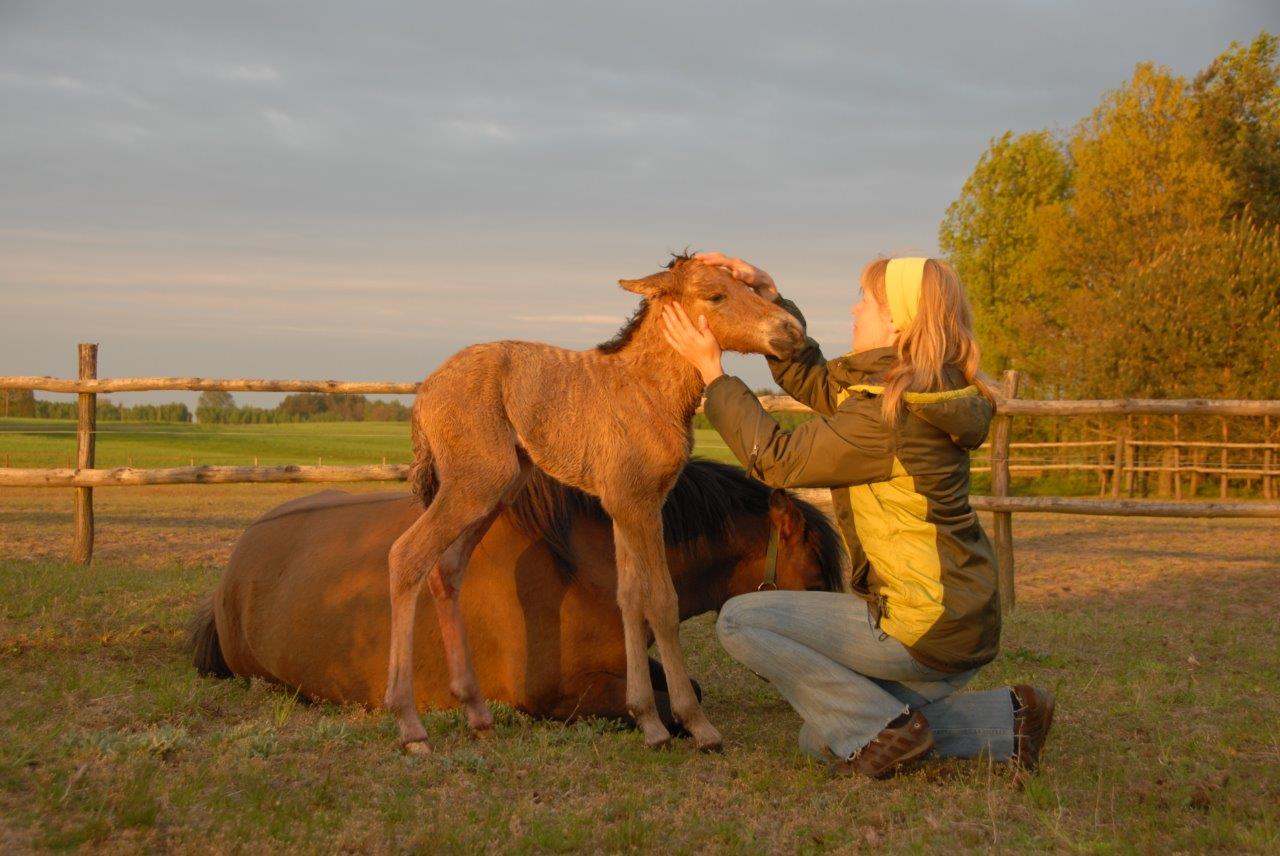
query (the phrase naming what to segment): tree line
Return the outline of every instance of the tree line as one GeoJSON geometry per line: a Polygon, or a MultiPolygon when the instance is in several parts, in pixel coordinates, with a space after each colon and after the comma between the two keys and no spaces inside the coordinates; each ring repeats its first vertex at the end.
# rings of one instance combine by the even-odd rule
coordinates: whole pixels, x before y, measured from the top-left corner
{"type": "MultiPolygon", "coordinates": [[[[305,393],[287,395],[276,407],[268,408],[237,405],[231,393],[217,391],[201,393],[194,416],[195,420],[207,424],[266,424],[317,421],[408,421],[410,408],[399,402],[367,399],[365,395],[305,393]]],[[[188,423],[193,422],[193,414],[185,403],[121,405],[100,394],[95,405],[97,421],[171,422],[188,423]]],[[[62,419],[77,419],[78,403],[37,399],[31,390],[0,390],[0,417],[62,419]]]]}
{"type": "Polygon", "coordinates": [[[274,408],[238,406],[230,393],[222,391],[208,391],[201,394],[197,404],[196,416],[200,423],[228,424],[257,424],[348,421],[408,421],[411,408],[397,401],[371,400],[360,394],[299,393],[288,395],[274,408]]]}
{"type": "Polygon", "coordinates": [[[992,140],[941,223],[939,242],[968,287],[987,372],[1021,369],[1032,397],[1147,397],[1280,398],[1280,68],[1277,37],[1264,32],[1248,45],[1234,43],[1190,81],[1150,62],[1137,65],[1132,77],[1068,132],[1006,133],[992,140]]]}
{"type": "MultiPolygon", "coordinates": [[[[181,403],[120,405],[103,396],[98,396],[96,402],[96,417],[98,421],[179,422],[192,422],[192,415],[187,405],[181,403]]],[[[62,402],[36,399],[32,390],[0,390],[0,416],[20,418],[78,419],[78,404],[74,402],[62,402]]]]}

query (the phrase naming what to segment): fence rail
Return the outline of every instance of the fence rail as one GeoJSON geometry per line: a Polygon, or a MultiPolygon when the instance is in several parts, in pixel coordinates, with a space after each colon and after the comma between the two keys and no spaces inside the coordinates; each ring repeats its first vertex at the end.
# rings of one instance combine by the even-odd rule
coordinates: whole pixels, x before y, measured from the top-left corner
{"type": "MultiPolygon", "coordinates": [[[[1223,442],[1133,440],[1124,436],[1111,440],[1046,443],[1012,443],[1010,439],[1013,417],[1174,415],[1254,416],[1280,416],[1280,401],[1186,399],[1178,400],[1125,399],[1040,401],[1017,399],[1019,379],[1015,371],[1003,375],[989,451],[991,466],[974,468],[992,472],[992,496],[971,496],[973,508],[992,512],[1002,603],[1009,609],[1014,604],[1013,513],[1055,513],[1120,516],[1231,518],[1280,518],[1280,502],[1270,501],[1273,491],[1271,463],[1280,443],[1228,443],[1224,421],[1223,442]],[[1226,477],[1262,476],[1266,501],[1151,501],[1120,498],[1122,481],[1142,472],[1173,472],[1180,497],[1182,473],[1191,473],[1193,480],[1200,474],[1220,474],[1222,499],[1226,499],[1226,477]],[[1110,474],[1112,499],[1009,496],[1011,473],[1062,469],[1079,469],[1100,472],[1104,492],[1110,474]],[[1020,463],[1009,458],[1012,449],[1053,449],[1058,448],[1114,448],[1110,462],[1102,451],[1098,462],[1020,463]],[[1197,449],[1221,448],[1220,466],[1183,465],[1177,456],[1182,448],[1197,449]],[[1163,447],[1174,452],[1173,466],[1146,466],[1132,459],[1136,448],[1163,447]],[[1263,450],[1262,469],[1228,468],[1227,449],[1263,450]]],[[[73,560],[88,564],[92,559],[94,528],[92,494],[93,488],[159,485],[261,483],[314,483],[406,480],[409,467],[395,464],[360,466],[199,466],[147,469],[123,468],[95,469],[96,397],[99,393],[147,391],[311,392],[335,394],[414,394],[418,383],[367,381],[186,378],[97,378],[97,345],[80,344],[78,379],[37,376],[0,376],[0,389],[76,393],[78,398],[76,467],[61,469],[0,468],[0,487],[66,487],[76,490],[73,560]]],[[[811,409],[787,396],[761,395],[762,406],[773,412],[806,412],[811,409]]]]}

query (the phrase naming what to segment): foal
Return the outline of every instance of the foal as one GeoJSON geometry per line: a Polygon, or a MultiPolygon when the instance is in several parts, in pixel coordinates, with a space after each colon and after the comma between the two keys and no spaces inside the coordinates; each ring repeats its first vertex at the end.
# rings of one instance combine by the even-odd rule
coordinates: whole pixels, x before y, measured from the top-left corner
{"type": "Polygon", "coordinates": [[[670,735],[657,713],[648,666],[646,620],[655,635],[675,716],[703,750],[719,749],[721,737],[702,712],[688,676],[678,637],[678,605],[665,557],[661,509],[692,448],[691,422],[704,386],[696,371],[664,342],[655,303],[678,301],[692,318],[703,314],[724,349],[788,357],[804,343],[798,321],[721,270],[678,255],[663,271],[640,280],[620,280],[621,287],[645,298],[638,311],[614,340],[589,351],[571,351],[539,343],[504,341],[471,346],[448,359],[421,385],[412,412],[413,465],[409,480],[427,508],[390,548],[391,638],[385,705],[396,718],[403,746],[414,752],[428,751],[427,734],[415,707],[413,688],[413,628],[418,593],[425,577],[434,598],[453,693],[462,704],[472,730],[484,735],[494,722],[477,686],[459,609],[458,589],[470,555],[504,504],[510,505],[535,466],[559,481],[598,497],[613,522],[618,585],[617,596],[623,622],[627,665],[627,707],[649,747],[668,743],[670,735]]]}

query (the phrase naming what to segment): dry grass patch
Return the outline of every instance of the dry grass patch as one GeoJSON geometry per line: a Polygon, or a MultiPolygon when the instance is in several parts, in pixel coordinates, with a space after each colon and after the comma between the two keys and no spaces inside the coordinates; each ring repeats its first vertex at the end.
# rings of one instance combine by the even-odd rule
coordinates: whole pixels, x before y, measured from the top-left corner
{"type": "Polygon", "coordinates": [[[197,600],[213,586],[235,535],[253,516],[286,498],[314,490],[307,486],[204,486],[98,492],[101,560],[88,570],[60,564],[70,539],[68,491],[10,491],[0,494],[0,842],[5,851],[88,847],[113,852],[155,848],[206,851],[429,850],[753,852],[1053,850],[1099,852],[1275,851],[1280,845],[1279,649],[1280,527],[1263,521],[1179,522],[1055,518],[1018,518],[1019,607],[1007,622],[1002,656],[976,682],[983,687],[1029,680],[1059,692],[1059,715],[1041,775],[1024,783],[983,762],[930,764],[885,784],[831,778],[794,749],[798,719],[770,688],[729,660],[716,644],[709,616],[684,625],[691,667],[707,691],[706,712],[727,735],[724,755],[644,751],[637,736],[610,722],[548,723],[500,710],[497,740],[475,743],[452,711],[427,717],[437,752],[425,760],[397,753],[390,719],[361,709],[307,704],[288,691],[261,683],[197,678],[179,650],[185,623],[197,600]]]}

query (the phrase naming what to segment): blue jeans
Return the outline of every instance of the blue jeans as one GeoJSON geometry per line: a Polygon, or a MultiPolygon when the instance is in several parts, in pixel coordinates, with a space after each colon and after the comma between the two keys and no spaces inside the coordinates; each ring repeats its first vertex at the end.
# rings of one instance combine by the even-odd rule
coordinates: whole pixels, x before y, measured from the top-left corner
{"type": "Polygon", "coordinates": [[[1009,688],[954,694],[971,680],[979,669],[956,673],[939,671],[917,662],[900,642],[875,628],[866,602],[852,594],[824,592],[764,591],[733,597],[721,609],[716,627],[721,644],[734,658],[775,686],[804,720],[799,737],[801,750],[822,760],[847,759],[877,735],[890,722],[908,710],[920,710],[930,723],[939,757],[973,758],[984,752],[996,760],[1006,760],[1014,754],[1014,710],[1009,688]]]}

